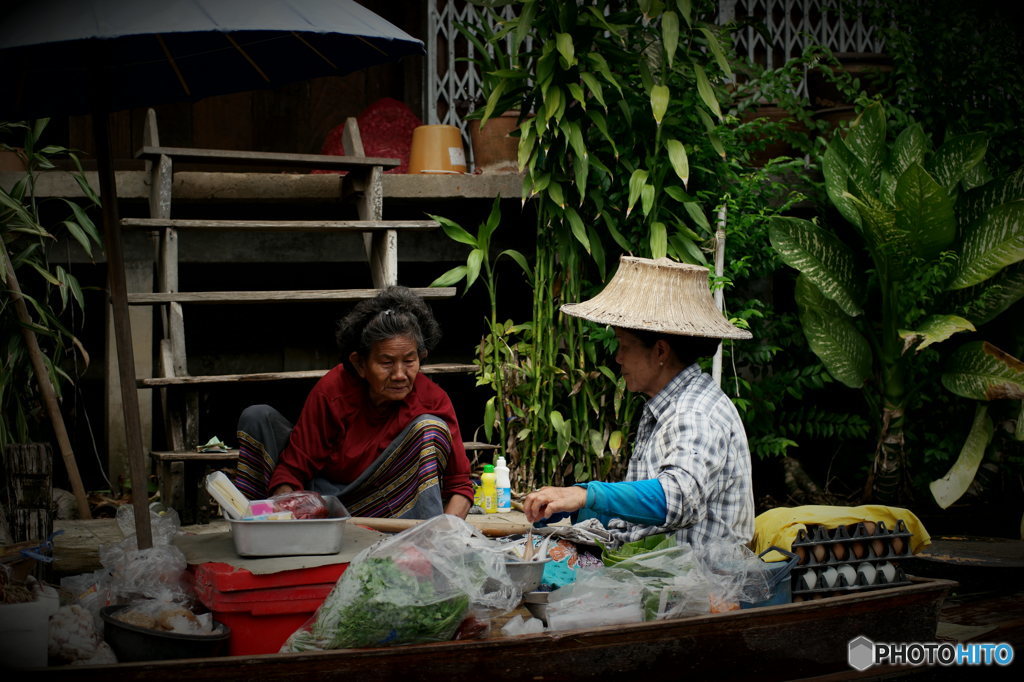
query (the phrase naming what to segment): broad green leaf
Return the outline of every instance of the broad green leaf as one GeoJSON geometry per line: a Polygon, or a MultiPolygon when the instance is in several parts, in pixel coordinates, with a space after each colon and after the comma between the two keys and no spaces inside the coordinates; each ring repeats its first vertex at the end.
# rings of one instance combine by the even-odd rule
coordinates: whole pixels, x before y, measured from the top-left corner
{"type": "Polygon", "coordinates": [[[851,319],[833,302],[825,297],[806,275],[802,274],[797,278],[795,293],[802,330],[811,348],[834,378],[852,388],[861,388],[870,377],[872,369],[872,352],[869,343],[856,328],[851,319]]]}
{"type": "Polygon", "coordinates": [[[621,448],[624,441],[624,436],[621,430],[616,430],[611,433],[609,437],[609,447],[613,455],[616,455],[621,448]]]}
{"type": "Polygon", "coordinates": [[[964,194],[961,198],[958,205],[958,214],[961,230],[965,231],[981,220],[984,215],[995,206],[1014,200],[1024,199],[1024,167],[1011,175],[994,181],[964,194]]]}
{"type": "Polygon", "coordinates": [[[570,68],[576,64],[576,61],[572,36],[567,33],[558,33],[556,36],[556,44],[558,51],[566,63],[566,68],[570,68]]]}
{"type": "Polygon", "coordinates": [[[591,255],[598,269],[598,273],[601,281],[605,281],[607,276],[607,267],[605,251],[600,236],[593,223],[587,223],[588,244],[590,248],[591,255]]]}
{"type": "Polygon", "coordinates": [[[899,178],[895,189],[896,219],[896,229],[907,236],[915,254],[925,260],[931,260],[955,242],[957,229],[953,199],[943,187],[931,177],[919,163],[913,162],[899,178]]]}
{"type": "Polygon", "coordinates": [[[698,115],[706,129],[708,139],[712,147],[721,158],[725,159],[727,154],[723,144],[716,131],[714,123],[708,114],[701,108],[696,109],[698,115]]]}
{"type": "Polygon", "coordinates": [[[496,396],[491,396],[485,404],[485,408],[483,424],[485,431],[485,435],[488,441],[493,440],[494,427],[496,422],[496,411],[495,406],[496,396]]]}
{"type": "Polygon", "coordinates": [[[433,281],[429,286],[432,287],[449,287],[461,281],[466,277],[467,269],[466,265],[459,265],[446,272],[433,281]]]}
{"type": "Polygon", "coordinates": [[[92,220],[81,206],[76,202],[64,200],[71,209],[79,226],[95,243],[99,244],[101,240],[100,234],[92,220]]]}
{"type": "Polygon", "coordinates": [[[953,280],[949,285],[949,289],[961,289],[985,281],[1005,267],[1021,261],[1024,257],[1024,200],[1016,200],[998,206],[988,212],[977,226],[967,232],[964,237],[959,267],[953,280]]]}
{"type": "Polygon", "coordinates": [[[916,352],[922,350],[930,345],[944,341],[957,333],[967,331],[976,331],[975,326],[968,320],[955,315],[933,315],[926,318],[916,325],[916,330],[899,329],[899,336],[904,340],[903,353],[905,353],[917,344],[916,352]]]}
{"type": "Polygon", "coordinates": [[[499,257],[506,255],[511,258],[519,265],[527,279],[528,284],[533,285],[533,272],[526,257],[522,253],[517,250],[511,249],[506,249],[499,253],[498,259],[499,257]]]}
{"type": "Polygon", "coordinates": [[[866,107],[852,124],[845,139],[846,146],[864,165],[870,177],[877,182],[879,178],[886,149],[886,135],[885,114],[881,105],[877,102],[866,107]]]}
{"type": "Polygon", "coordinates": [[[895,196],[896,182],[912,164],[923,164],[929,146],[928,141],[920,124],[914,123],[903,130],[896,139],[891,148],[888,163],[883,170],[880,180],[880,191],[882,200],[890,204],[895,204],[895,196]]]}
{"type": "Polygon", "coordinates": [[[649,216],[653,208],[655,196],[655,186],[646,183],[641,189],[641,200],[642,212],[645,217],[649,216]]]}
{"type": "Polygon", "coordinates": [[[588,433],[590,449],[593,454],[599,456],[603,454],[604,450],[604,439],[601,432],[595,429],[589,429],[588,433]]]}
{"type": "Polygon", "coordinates": [[[966,170],[961,179],[961,183],[964,190],[970,190],[984,185],[994,179],[986,164],[983,159],[982,161],[966,170]]]}
{"type": "Polygon", "coordinates": [[[586,195],[587,185],[587,180],[590,165],[589,161],[589,157],[585,156],[575,160],[573,167],[575,178],[575,186],[579,194],[579,205],[582,205],[586,195]]]}
{"type": "Polygon", "coordinates": [[[641,169],[636,169],[631,175],[629,182],[629,195],[626,216],[628,217],[641,193],[641,191],[645,184],[648,177],[648,172],[641,169]]]}
{"type": "Polygon", "coordinates": [[[692,25],[692,0],[676,0],[677,7],[688,25],[692,25]]]}
{"type": "Polygon", "coordinates": [[[586,101],[584,91],[581,85],[577,83],[568,83],[567,88],[574,99],[581,104],[582,108],[586,109],[586,101]]]}
{"type": "Polygon", "coordinates": [[[698,202],[692,201],[688,201],[684,203],[684,208],[693,221],[699,226],[711,233],[711,227],[698,202]]]}
{"type": "Polygon", "coordinates": [[[503,96],[506,88],[507,81],[503,80],[497,83],[489,95],[485,105],[481,120],[482,125],[493,116],[499,102],[503,96]]]}
{"type": "Polygon", "coordinates": [[[585,145],[581,128],[578,122],[572,120],[569,124],[568,138],[569,142],[577,158],[586,160],[588,157],[588,151],[585,145]]]}
{"type": "Polygon", "coordinates": [[[491,210],[487,219],[480,227],[478,231],[478,248],[485,254],[489,251],[490,245],[490,240],[493,233],[499,225],[501,218],[500,195],[495,198],[492,204],[491,210]]]}
{"type": "Polygon", "coordinates": [[[957,312],[979,326],[994,319],[1024,297],[1024,263],[1017,263],[1007,268],[988,280],[973,287],[957,292],[957,312]]]}
{"type": "Polygon", "coordinates": [[[661,28],[662,38],[669,67],[671,68],[677,48],[679,39],[679,19],[677,14],[672,11],[667,11],[662,14],[661,28]]]}
{"type": "Polygon", "coordinates": [[[584,72],[579,75],[581,79],[587,87],[603,108],[607,109],[607,106],[603,96],[603,89],[600,83],[592,73],[588,72],[584,72]]]}
{"type": "Polygon", "coordinates": [[[441,216],[428,214],[431,219],[441,224],[442,228],[447,236],[454,241],[468,245],[477,248],[477,239],[456,223],[449,219],[441,216]]]}
{"type": "Polygon", "coordinates": [[[608,82],[616,88],[621,96],[623,93],[622,88],[617,78],[612,73],[604,56],[598,53],[589,53],[587,57],[593,68],[600,75],[608,82]]]}
{"type": "Polygon", "coordinates": [[[669,139],[665,144],[668,154],[670,162],[676,174],[682,181],[685,187],[688,183],[689,175],[689,164],[686,150],[684,145],[679,141],[675,139],[669,139]]]}
{"type": "Polygon", "coordinates": [[[523,43],[527,35],[529,35],[533,28],[533,23],[537,8],[537,4],[532,2],[528,2],[523,4],[518,20],[511,49],[512,54],[518,54],[523,43]]]}
{"type": "Polygon", "coordinates": [[[85,232],[76,222],[69,220],[62,221],[62,223],[68,231],[71,236],[80,244],[87,255],[92,256],[92,244],[89,238],[85,232]]]}
{"type": "Polygon", "coordinates": [[[711,30],[702,26],[699,30],[705,37],[709,48],[715,60],[726,76],[731,78],[733,74],[730,65],[720,44],[717,38],[711,30]]]}
{"type": "Polygon", "coordinates": [[[616,159],[618,158],[619,154],[617,146],[608,129],[606,118],[599,111],[588,111],[587,115],[604,138],[611,146],[616,159]]]}
{"type": "Polygon", "coordinates": [[[867,197],[867,201],[863,201],[848,192],[845,197],[857,210],[861,217],[862,233],[872,256],[881,267],[885,267],[892,279],[903,279],[910,269],[910,257],[914,251],[909,235],[896,229],[896,215],[873,197],[867,197]]]}
{"type": "Polygon", "coordinates": [[[557,114],[562,105],[562,90],[557,86],[551,86],[545,91],[543,105],[545,119],[557,118],[557,114]]]}
{"type": "Polygon", "coordinates": [[[710,111],[721,121],[723,120],[722,112],[712,87],[702,66],[694,63],[693,67],[696,78],[698,93],[701,99],[710,111]]]}
{"type": "Polygon", "coordinates": [[[667,254],[667,230],[665,224],[661,222],[652,222],[650,232],[650,241],[651,257],[654,259],[664,258],[667,254]]]}
{"type": "Polygon", "coordinates": [[[863,298],[861,273],[856,267],[852,252],[837,237],[806,220],[789,217],[773,217],[769,225],[769,235],[771,244],[780,255],[786,264],[798,270],[828,299],[836,302],[847,315],[856,316],[861,314],[860,302],[863,298]]]}
{"type": "Polygon", "coordinates": [[[467,269],[466,274],[466,291],[470,288],[479,275],[484,256],[484,252],[480,248],[472,250],[468,256],[466,265],[467,269]]]}
{"type": "Polygon", "coordinates": [[[556,182],[551,182],[547,189],[548,197],[557,205],[561,208],[564,208],[566,204],[561,184],[556,182]]]}
{"type": "Polygon", "coordinates": [[[591,246],[582,220],[577,212],[571,207],[565,207],[565,214],[570,226],[573,235],[585,249],[589,254],[591,251],[591,246]]]}
{"type": "Polygon", "coordinates": [[[856,191],[857,184],[851,181],[851,176],[859,169],[863,170],[863,166],[848,150],[840,137],[835,136],[829,144],[823,157],[822,166],[826,191],[832,203],[844,218],[858,229],[862,231],[861,219],[860,214],[855,205],[848,199],[851,189],[856,191]]]}
{"type": "Polygon", "coordinates": [[[936,502],[941,508],[946,509],[960,498],[967,490],[974,479],[988,445],[992,438],[994,431],[992,420],[987,416],[987,408],[983,405],[979,405],[970,431],[957,459],[944,477],[929,483],[929,488],[936,502]]]}
{"type": "Polygon", "coordinates": [[[927,165],[939,183],[949,191],[953,189],[967,171],[981,162],[987,150],[988,140],[984,133],[973,133],[950,138],[937,149],[927,165]]]}
{"type": "Polygon", "coordinates": [[[954,394],[973,400],[1024,399],[1024,363],[986,341],[975,341],[960,347],[947,359],[941,379],[944,386],[954,394]]]}
{"type": "Polygon", "coordinates": [[[26,264],[38,272],[42,277],[55,286],[60,286],[61,283],[54,274],[50,272],[34,261],[28,261],[26,264]]]}
{"type": "Polygon", "coordinates": [[[655,85],[651,90],[650,98],[653,118],[659,126],[667,110],[670,97],[669,88],[664,85],[655,85]]]}

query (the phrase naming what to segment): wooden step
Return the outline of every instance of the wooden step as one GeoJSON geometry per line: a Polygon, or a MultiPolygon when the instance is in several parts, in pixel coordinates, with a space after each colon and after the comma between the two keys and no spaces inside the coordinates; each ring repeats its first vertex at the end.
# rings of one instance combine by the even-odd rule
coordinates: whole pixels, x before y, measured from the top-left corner
{"type": "MultiPolygon", "coordinates": [[[[373,298],[379,293],[380,289],[354,289],[350,290],[300,290],[278,291],[216,291],[194,292],[160,292],[128,294],[129,305],[153,305],[173,302],[203,304],[246,304],[288,302],[358,301],[373,298]]],[[[410,289],[423,299],[438,299],[455,297],[457,290],[453,287],[429,287],[410,289]]]]}
{"type": "MultiPolygon", "coordinates": [[[[174,386],[191,386],[230,383],[259,382],[318,379],[328,372],[328,369],[238,374],[142,378],[137,380],[137,387],[142,388],[154,388],[174,386]]],[[[428,375],[451,374],[465,374],[476,373],[477,365],[465,363],[438,363],[421,366],[420,371],[428,375]]]]}
{"type": "Polygon", "coordinates": [[[294,168],[344,170],[363,169],[375,166],[390,168],[400,165],[400,160],[396,158],[284,153],[252,151],[189,148],[161,146],[143,146],[136,154],[136,158],[157,159],[161,156],[167,156],[178,161],[196,163],[230,163],[234,165],[263,166],[285,166],[294,168]]]}
{"type": "MultiPolygon", "coordinates": [[[[162,462],[172,462],[176,461],[189,462],[232,461],[238,458],[240,451],[236,448],[230,448],[224,452],[171,451],[151,451],[150,455],[154,460],[162,462]]],[[[475,441],[468,441],[463,443],[465,450],[470,451],[484,451],[497,450],[499,446],[475,441]]]]}
{"type": "Polygon", "coordinates": [[[261,221],[257,220],[219,220],[152,218],[126,218],[121,220],[122,227],[128,229],[155,230],[169,228],[207,232],[364,232],[386,230],[415,231],[435,230],[440,226],[438,222],[431,220],[347,220],[343,221],[327,220],[310,221],[296,220],[261,221]]]}

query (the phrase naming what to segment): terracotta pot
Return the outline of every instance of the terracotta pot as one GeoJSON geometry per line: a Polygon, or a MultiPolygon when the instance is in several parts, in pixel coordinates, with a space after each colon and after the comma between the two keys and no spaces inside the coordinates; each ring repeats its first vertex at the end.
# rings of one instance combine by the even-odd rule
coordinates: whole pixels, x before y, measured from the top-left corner
{"type": "Polygon", "coordinates": [[[0,172],[21,172],[27,170],[27,163],[22,149],[14,148],[9,150],[0,150],[0,172]]]}
{"type": "MultiPolygon", "coordinates": [[[[860,81],[860,88],[869,95],[884,93],[888,88],[893,65],[891,58],[881,53],[835,53],[834,55],[840,66],[835,70],[848,73],[860,81]]],[[[833,108],[851,104],[821,70],[810,70],[807,75],[808,96],[812,104],[819,107],[833,108]]]]}
{"type": "Polygon", "coordinates": [[[475,173],[518,173],[518,148],[519,138],[510,136],[517,128],[519,111],[507,111],[500,115],[490,118],[482,128],[478,119],[469,122],[469,131],[474,160],[475,173]]]}
{"type": "MultiPolygon", "coordinates": [[[[771,105],[765,105],[748,110],[741,115],[741,121],[745,123],[757,120],[763,120],[773,122],[786,122],[788,128],[794,132],[807,134],[808,130],[803,124],[795,120],[792,114],[785,109],[771,105]]],[[[766,144],[763,149],[753,152],[750,157],[750,164],[755,167],[764,167],[770,160],[780,156],[787,156],[792,157],[800,155],[799,150],[782,138],[776,138],[766,144]]],[[[759,140],[751,135],[748,139],[748,144],[761,146],[759,140]]]]}

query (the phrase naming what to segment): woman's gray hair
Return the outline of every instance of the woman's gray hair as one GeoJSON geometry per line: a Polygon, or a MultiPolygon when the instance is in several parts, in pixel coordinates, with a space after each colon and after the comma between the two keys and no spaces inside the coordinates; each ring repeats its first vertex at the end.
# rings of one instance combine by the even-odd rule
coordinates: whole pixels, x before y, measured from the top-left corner
{"type": "Polygon", "coordinates": [[[389,286],[372,299],[361,301],[343,318],[338,322],[336,337],[342,361],[349,371],[354,371],[348,356],[354,352],[366,358],[375,343],[399,336],[410,336],[416,343],[420,358],[425,358],[428,352],[436,347],[441,335],[440,328],[429,307],[422,298],[403,286],[389,286]]]}

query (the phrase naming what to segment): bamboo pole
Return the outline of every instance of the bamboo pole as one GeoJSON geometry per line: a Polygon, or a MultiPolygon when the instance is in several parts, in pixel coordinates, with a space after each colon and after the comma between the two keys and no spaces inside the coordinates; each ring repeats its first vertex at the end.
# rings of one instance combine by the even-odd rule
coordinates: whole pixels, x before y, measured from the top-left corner
{"type": "Polygon", "coordinates": [[[83,519],[92,519],[87,498],[56,396],[43,360],[43,355],[32,327],[32,322],[9,255],[5,247],[0,250],[6,272],[6,281],[21,327],[21,332],[28,349],[34,373],[49,419],[54,430],[60,451],[70,480],[77,505],[79,516],[83,519]]]}
{"type": "MultiPolygon", "coordinates": [[[[724,267],[725,253],[727,209],[725,203],[719,207],[717,215],[717,228],[715,236],[715,249],[714,260],[716,277],[722,277],[724,273],[724,267]]],[[[713,357],[712,366],[712,377],[717,385],[721,385],[723,354],[723,344],[720,342],[713,357]]],[[[722,287],[718,287],[714,292],[714,299],[719,311],[724,311],[724,291],[722,287]]]]}

